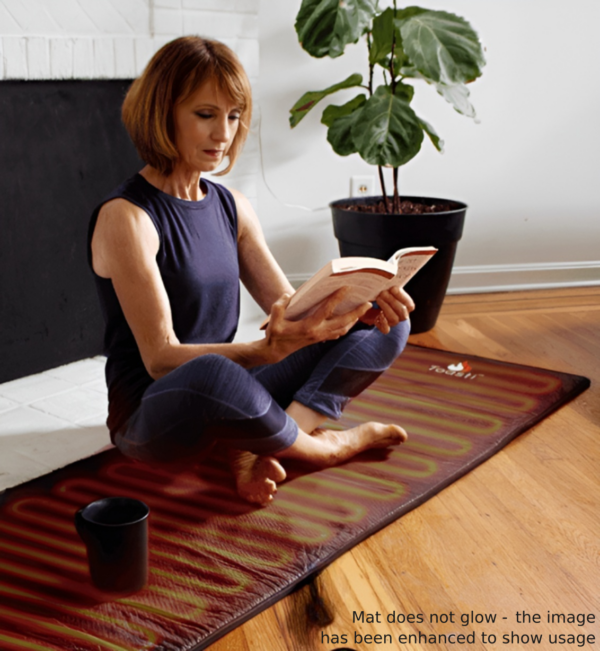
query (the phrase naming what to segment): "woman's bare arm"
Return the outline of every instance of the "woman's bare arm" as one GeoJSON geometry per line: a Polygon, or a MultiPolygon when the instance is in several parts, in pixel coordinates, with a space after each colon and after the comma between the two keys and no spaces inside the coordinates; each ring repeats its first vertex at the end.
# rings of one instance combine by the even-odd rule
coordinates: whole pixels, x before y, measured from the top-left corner
{"type": "Polygon", "coordinates": [[[272,305],[285,293],[292,294],[294,290],[268,247],[258,218],[248,199],[239,192],[231,190],[236,202],[238,217],[238,246],[240,265],[240,278],[251,295],[266,314],[270,314],[272,305]]]}

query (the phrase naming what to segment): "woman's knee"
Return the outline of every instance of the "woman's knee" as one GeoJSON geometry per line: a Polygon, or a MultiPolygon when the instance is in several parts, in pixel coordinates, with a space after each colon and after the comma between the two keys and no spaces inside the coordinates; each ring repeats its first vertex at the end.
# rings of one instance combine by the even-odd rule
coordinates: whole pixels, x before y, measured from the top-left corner
{"type": "Polygon", "coordinates": [[[393,359],[396,359],[403,351],[407,343],[411,327],[410,319],[401,322],[394,326],[386,336],[391,338],[393,345],[393,359]]]}
{"type": "Polygon", "coordinates": [[[406,345],[410,331],[410,320],[405,320],[391,328],[389,332],[385,334],[374,328],[368,342],[369,352],[372,357],[373,361],[380,369],[384,369],[390,366],[402,353],[406,345]]]}
{"type": "Polygon", "coordinates": [[[146,392],[144,398],[150,397],[155,399],[166,393],[179,394],[179,400],[186,402],[196,402],[195,397],[220,400],[227,399],[234,393],[243,392],[249,381],[249,375],[247,370],[224,356],[212,353],[197,357],[183,364],[152,384],[146,392]]]}
{"type": "Polygon", "coordinates": [[[207,354],[189,361],[154,383],[149,387],[143,397],[143,415],[146,422],[154,426],[160,422],[164,431],[165,420],[170,428],[172,422],[189,421],[201,424],[224,419],[255,418],[266,412],[271,403],[271,397],[261,384],[256,381],[246,369],[229,359],[217,354],[207,354]]]}
{"type": "Polygon", "coordinates": [[[244,369],[228,358],[218,354],[209,353],[190,360],[173,371],[170,375],[172,381],[182,382],[191,387],[199,388],[209,385],[219,384],[221,381],[225,381],[233,375],[236,376],[244,372],[244,369]]]}
{"type": "Polygon", "coordinates": [[[125,457],[152,465],[172,462],[177,456],[177,442],[175,438],[169,435],[167,422],[153,417],[149,418],[142,406],[133,415],[126,426],[115,434],[114,441],[116,446],[125,457]]]}

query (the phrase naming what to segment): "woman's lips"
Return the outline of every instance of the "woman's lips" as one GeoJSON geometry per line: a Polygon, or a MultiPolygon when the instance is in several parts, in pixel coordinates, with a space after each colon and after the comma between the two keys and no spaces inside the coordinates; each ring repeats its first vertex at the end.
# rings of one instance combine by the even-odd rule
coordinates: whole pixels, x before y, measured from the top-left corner
{"type": "Polygon", "coordinates": [[[223,154],[223,150],[204,150],[204,153],[212,157],[214,157],[216,158],[222,155],[223,154]]]}

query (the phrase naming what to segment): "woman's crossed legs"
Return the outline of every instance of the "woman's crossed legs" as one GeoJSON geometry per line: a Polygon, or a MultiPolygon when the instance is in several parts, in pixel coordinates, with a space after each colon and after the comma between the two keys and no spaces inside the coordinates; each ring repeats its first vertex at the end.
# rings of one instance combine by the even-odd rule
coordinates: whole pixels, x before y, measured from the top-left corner
{"type": "Polygon", "coordinates": [[[406,433],[399,426],[367,423],[344,432],[319,428],[327,418],[338,419],[345,405],[374,381],[401,353],[406,343],[410,326],[408,322],[402,322],[386,335],[373,328],[360,325],[338,340],[320,343],[301,349],[278,363],[247,370],[221,355],[204,355],[188,362],[152,384],[145,392],[140,407],[132,417],[125,431],[116,435],[115,442],[125,455],[152,463],[193,458],[207,452],[217,441],[230,449],[230,459],[240,495],[251,502],[266,504],[272,500],[277,484],[285,479],[285,472],[278,459],[293,458],[325,468],[336,465],[369,448],[396,445],[406,439],[406,433]]]}

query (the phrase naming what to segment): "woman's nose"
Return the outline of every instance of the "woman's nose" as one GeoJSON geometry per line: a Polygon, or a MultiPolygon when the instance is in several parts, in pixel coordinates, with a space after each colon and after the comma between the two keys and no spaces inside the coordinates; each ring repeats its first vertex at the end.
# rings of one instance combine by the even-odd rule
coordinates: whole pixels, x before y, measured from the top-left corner
{"type": "Polygon", "coordinates": [[[215,122],[215,126],[212,135],[213,139],[219,142],[228,142],[231,136],[231,125],[227,116],[223,119],[220,119],[215,122]]]}

